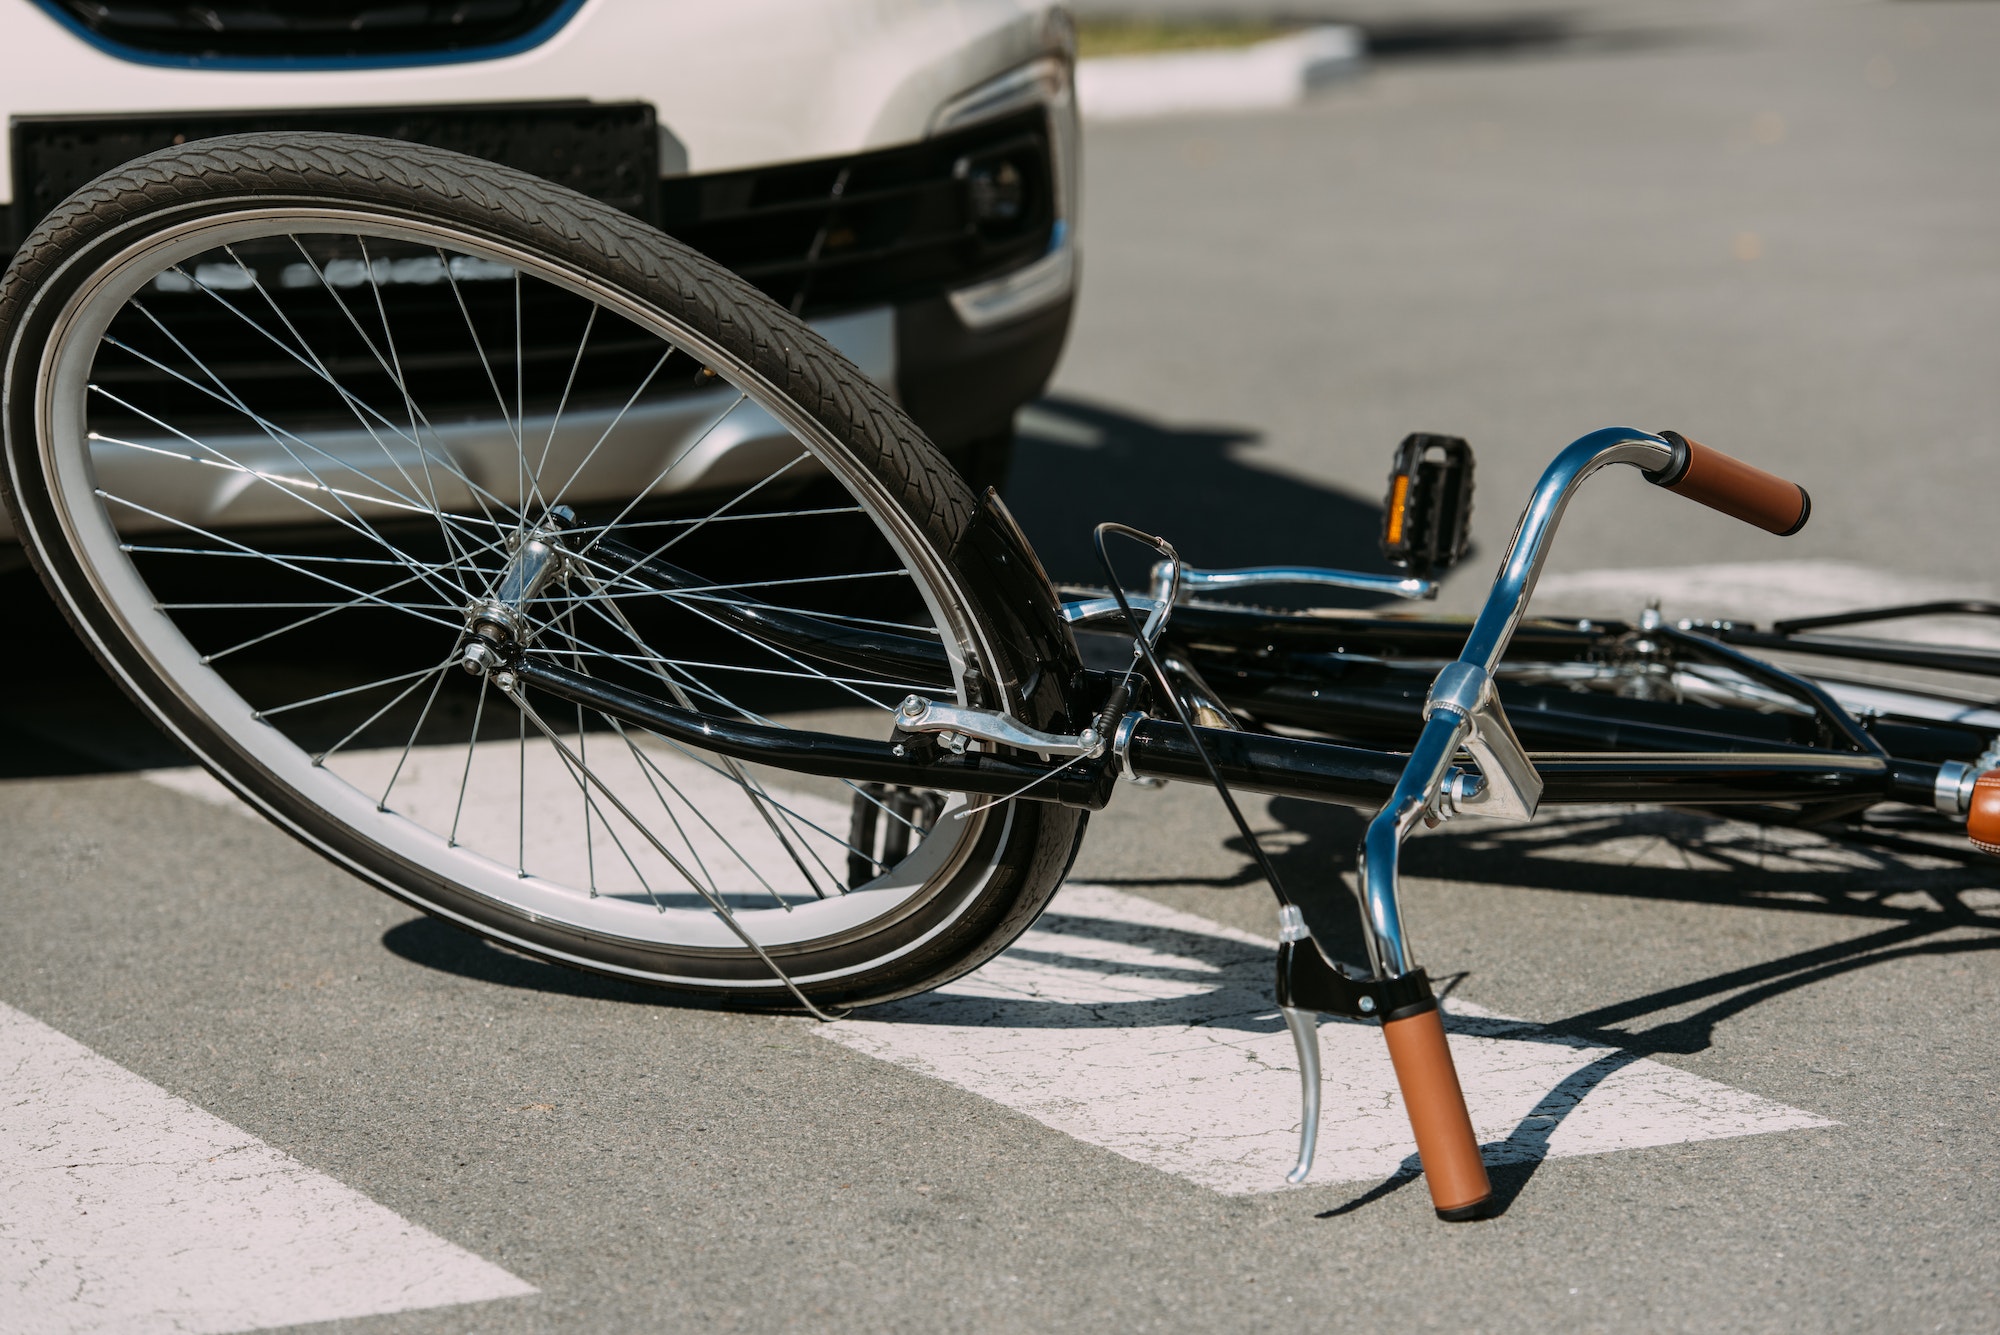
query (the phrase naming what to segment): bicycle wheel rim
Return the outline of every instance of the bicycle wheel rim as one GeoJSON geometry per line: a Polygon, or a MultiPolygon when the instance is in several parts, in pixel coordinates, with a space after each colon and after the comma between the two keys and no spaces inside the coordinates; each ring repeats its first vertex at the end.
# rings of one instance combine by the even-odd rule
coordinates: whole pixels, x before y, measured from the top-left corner
{"type": "MultiPolygon", "coordinates": [[[[189,216],[164,224],[157,218],[80,280],[56,318],[39,373],[36,412],[43,468],[55,503],[51,511],[94,594],[154,676],[174,687],[184,709],[218,722],[239,755],[208,761],[222,773],[245,761],[393,856],[514,912],[611,940],[660,945],[734,964],[689,975],[687,981],[751,988],[769,986],[769,973],[752,968],[740,940],[714,910],[637,904],[627,897],[573,894],[575,888],[474,853],[431,829],[417,828],[288,740],[271,733],[164,612],[126,551],[125,535],[98,494],[85,405],[97,345],[119,311],[170,267],[223,247],[282,234],[371,236],[384,243],[432,245],[529,275],[618,315],[715,367],[752,403],[782,424],[856,499],[911,573],[951,664],[952,693],[963,702],[985,649],[947,566],[869,474],[817,421],[713,340],[593,275],[477,232],[387,210],[340,208],[302,201],[189,210],[189,216]]],[[[868,937],[915,909],[983,843],[986,826],[1009,818],[1005,810],[941,822],[949,838],[925,838],[897,870],[861,890],[784,909],[741,907],[731,915],[775,956],[868,937]]],[[[89,253],[106,257],[106,242],[89,253]]]]}

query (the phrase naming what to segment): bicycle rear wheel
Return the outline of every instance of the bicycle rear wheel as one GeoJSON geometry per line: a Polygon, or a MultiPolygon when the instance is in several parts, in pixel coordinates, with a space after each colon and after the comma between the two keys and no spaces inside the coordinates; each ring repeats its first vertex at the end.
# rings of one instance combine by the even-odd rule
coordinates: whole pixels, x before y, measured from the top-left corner
{"type": "Polygon", "coordinates": [[[932,986],[987,959],[1032,921],[1063,875],[1082,830],[1081,812],[799,778],[694,750],[551,698],[513,697],[461,669],[475,616],[501,602],[528,654],[710,714],[883,739],[905,694],[1011,709],[1039,727],[1058,721],[997,687],[1034,674],[989,615],[1001,595],[960,551],[976,501],[899,408],[808,328],[703,257],[605,206],[509,169],[421,146],[329,134],[208,140],[146,157],[84,188],[35,231],[0,286],[7,500],[17,534],[72,624],[131,695],[235,791],[316,850],[418,907],[550,959],[755,1004],[879,1000],[932,986]]]}

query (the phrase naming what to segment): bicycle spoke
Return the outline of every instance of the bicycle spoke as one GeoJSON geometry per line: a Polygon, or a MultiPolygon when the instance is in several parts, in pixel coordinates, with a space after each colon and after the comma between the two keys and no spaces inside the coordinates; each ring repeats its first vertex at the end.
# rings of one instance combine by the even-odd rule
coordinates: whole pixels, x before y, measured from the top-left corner
{"type": "MultiPolygon", "coordinates": [[[[410,426],[410,437],[416,445],[433,511],[442,511],[436,483],[430,468],[429,453],[423,446],[418,426],[418,412],[405,375],[383,295],[367,250],[365,238],[357,238],[362,251],[364,266],[368,274],[391,363],[391,378],[403,399],[410,426]]],[[[448,548],[456,546],[451,526],[439,518],[439,533],[448,548]]],[[[407,473],[384,446],[384,452],[408,482],[407,473]]],[[[489,522],[492,514],[486,512],[489,522]]]]}
{"type": "Polygon", "coordinates": [[[357,686],[344,688],[274,707],[255,711],[252,716],[261,720],[308,706],[365,692],[396,683],[427,675],[436,669],[426,668],[377,680],[357,686]]]}
{"type": "MultiPolygon", "coordinates": [[[[223,551],[172,545],[152,546],[121,542],[120,550],[130,554],[169,555],[190,555],[236,559],[266,559],[267,554],[260,551],[223,551]]],[[[386,566],[402,569],[408,568],[405,563],[387,558],[340,556],[320,554],[283,553],[270,555],[270,559],[281,559],[297,563],[311,563],[386,566]]],[[[451,568],[430,563],[417,563],[433,573],[451,568]]]]}
{"type": "MultiPolygon", "coordinates": [[[[380,487],[407,507],[416,510],[436,510],[436,504],[426,507],[420,499],[398,492],[380,479],[276,426],[264,415],[255,411],[238,395],[198,356],[142,303],[135,300],[130,304],[182,353],[204,375],[215,383],[213,392],[148,355],[113,337],[107,336],[106,343],[173,376],[184,384],[208,394],[248,418],[301,467],[307,469],[316,482],[324,482],[312,468],[296,455],[281,437],[288,437],[351,473],[380,487]]],[[[363,427],[387,456],[387,449],[363,421],[363,427]]],[[[236,311],[233,303],[224,302],[225,307],[236,311]]],[[[203,290],[215,294],[203,284],[203,290]]],[[[282,347],[282,341],[270,337],[282,347]]]]}
{"type": "Polygon", "coordinates": [[[681,822],[659,787],[662,782],[737,860],[781,908],[789,912],[792,906],[758,869],[708,817],[698,804],[689,799],[642,749],[633,742],[621,722],[601,714],[621,737],[671,822],[712,886],[715,882],[681,822]]]}
{"type": "MultiPolygon", "coordinates": [[[[367,348],[378,366],[397,384],[412,418],[411,434],[403,438],[418,450],[420,459],[428,461],[430,455],[422,443],[420,426],[436,433],[435,428],[410,397],[399,374],[392,372],[350,308],[327,279],[322,268],[305,249],[303,242],[295,235],[292,240],[306,264],[367,348]]],[[[438,451],[437,462],[452,476],[465,486],[488,523],[497,523],[486,503],[489,499],[506,513],[511,521],[520,516],[499,497],[477,483],[454,463],[447,451],[438,451]]],[[[400,435],[401,431],[385,415],[347,391],[322,367],[322,378],[358,413],[364,408],[386,427],[400,435]]]]}
{"type": "MultiPolygon", "coordinates": [[[[582,813],[584,824],[584,837],[583,842],[586,860],[586,878],[589,897],[599,898],[595,861],[595,852],[592,825],[592,807],[587,790],[582,793],[583,800],[582,813]]],[[[586,746],[585,717],[582,705],[577,703],[575,710],[579,757],[587,763],[588,755],[586,746]]],[[[573,614],[566,619],[573,620],[573,614]]],[[[580,662],[577,667],[581,670],[580,662]]]]}
{"type": "MultiPolygon", "coordinates": [[[[205,664],[211,664],[242,650],[316,623],[344,610],[359,608],[367,599],[355,598],[329,607],[327,610],[291,622],[274,630],[265,632],[222,650],[202,654],[201,661],[205,664]]],[[[417,580],[419,576],[410,576],[375,592],[377,596],[393,591],[417,580]]],[[[396,564],[391,562],[382,562],[378,564],[396,564]]]]}
{"type": "MultiPolygon", "coordinates": [[[[357,600],[350,599],[342,602],[268,602],[244,601],[193,603],[154,603],[155,610],[168,611],[211,610],[292,610],[310,609],[345,610],[358,606],[357,600]]],[[[401,603],[392,605],[401,610],[451,610],[450,605],[401,603]]]]}
{"type": "Polygon", "coordinates": [[[622,423],[625,417],[676,349],[669,345],[602,432],[551,499],[547,508],[551,511],[566,498],[569,488],[590,464],[604,444],[622,423]]]}
{"type": "Polygon", "coordinates": [[[458,847],[458,833],[467,794],[489,683],[483,676],[480,681],[471,733],[468,740],[458,797],[447,841],[449,847],[458,847]]]}
{"type": "MultiPolygon", "coordinates": [[[[617,655],[573,639],[580,649],[577,656],[617,657],[642,662],[682,690],[690,690],[751,722],[767,726],[778,726],[772,720],[745,708],[703,683],[684,667],[656,655],[639,642],[642,653],[637,655],[617,655]],[[677,669],[687,680],[683,683],[668,675],[677,669]]],[[[771,803],[794,820],[804,824],[850,851],[861,854],[879,868],[883,865],[839,835],[768,795],[768,790],[760,790],[771,803]]],[[[840,781],[856,795],[920,836],[927,832],[867,792],[863,786],[848,780],[840,781]]],[[[733,774],[672,739],[649,731],[654,736],[687,758],[716,773],[736,781],[733,774]]]]}
{"type": "MultiPolygon", "coordinates": [[[[389,798],[429,717],[449,672],[440,672],[401,752],[380,798],[377,803],[377,810],[386,812],[390,809],[388,805],[389,798]]],[[[447,658],[447,665],[457,657],[457,648],[455,644],[452,658],[447,658]]]]}
{"type": "MultiPolygon", "coordinates": [[[[326,367],[324,362],[257,277],[255,270],[243,262],[232,247],[225,247],[225,251],[249,280],[251,287],[256,290],[298,343],[298,352],[292,349],[217,293],[203,284],[205,290],[275,344],[297,358],[302,351],[310,365],[341,398],[363,430],[367,433],[386,459],[412,490],[416,490],[415,482],[369,423],[359,398],[342,386],[326,367]]],[[[435,483],[429,476],[427,455],[416,435],[413,419],[410,441],[417,447],[420,459],[425,463],[428,502],[433,511],[441,509],[435,483]]],[[[385,335],[389,337],[393,359],[394,346],[385,311],[383,315],[385,335]]],[[[440,531],[450,545],[449,529],[440,522],[440,531]]],[[[399,373],[395,378],[400,386],[401,378],[399,373]]],[[[377,295],[379,309],[380,295],[378,286],[377,295]]]]}
{"type": "MultiPolygon", "coordinates": [[[[126,507],[150,518],[171,524],[211,539],[227,542],[231,540],[130,500],[99,489],[95,494],[104,500],[126,507]]],[[[282,569],[286,569],[329,585],[368,603],[397,610],[407,610],[398,605],[385,602],[376,595],[363,592],[318,573],[266,556],[266,560],[282,569]]],[[[457,623],[443,621],[417,612],[411,612],[420,619],[451,627],[455,634],[461,628],[457,623]]],[[[246,546],[243,550],[255,552],[246,546]]]]}
{"type": "MultiPolygon", "coordinates": [[[[809,457],[807,452],[802,453],[744,491],[739,493],[693,526],[680,533],[646,556],[630,564],[616,577],[620,581],[629,577],[632,572],[658,558],[685,538],[691,536],[723,512],[754,494],[809,457]]],[[[584,545],[579,555],[588,558],[596,543],[584,545]]],[[[687,457],[686,451],[680,457],[687,457]]]]}
{"type": "MultiPolygon", "coordinates": [[[[766,805],[761,785],[757,785],[732,757],[719,757],[724,767],[742,788],[772,834],[780,843],[816,898],[824,898],[825,894],[795,848],[766,805]]],[[[655,673],[682,708],[692,710],[694,704],[663,668],[656,666],[655,673]]],[[[620,610],[613,604],[612,612],[617,624],[635,644],[643,644],[643,639],[620,610]]],[[[784,905],[782,897],[772,888],[772,894],[784,905]]],[[[732,844],[731,852],[736,852],[732,844]]],[[[578,660],[581,671],[580,655],[578,660]]]]}
{"type": "MultiPolygon", "coordinates": [[[[405,496],[346,461],[270,423],[241,402],[198,383],[147,355],[107,336],[106,344],[127,352],[186,385],[246,416],[311,477],[314,489],[415,513],[427,513],[431,510],[420,501],[405,496]],[[379,488],[383,494],[375,495],[336,487],[325,480],[286,443],[286,438],[379,488]]],[[[281,481],[298,487],[306,484],[236,462],[216,447],[205,443],[123,399],[101,385],[95,383],[89,388],[104,398],[161,428],[227,461],[234,469],[271,481],[281,481]]],[[[89,439],[143,451],[174,456],[175,451],[92,432],[89,439]]],[[[357,514],[356,523],[364,523],[357,514]]]]}
{"type": "Polygon", "coordinates": [[[518,875],[524,877],[528,874],[525,865],[526,827],[526,723],[524,716],[518,719],[518,767],[517,850],[516,858],[518,875]]]}
{"type": "MultiPolygon", "coordinates": [[[[215,456],[215,461],[192,459],[188,461],[226,467],[272,484],[320,491],[339,499],[345,517],[313,502],[309,497],[294,491],[282,492],[342,527],[370,540],[383,550],[402,558],[411,569],[418,570],[419,564],[387,540],[346,503],[347,494],[327,484],[280,442],[314,481],[307,483],[252,468],[232,458],[223,451],[127,403],[116,395],[94,384],[88,387],[110,401],[133,412],[201,450],[215,456]]],[[[421,506],[405,506],[386,500],[355,495],[354,499],[427,513],[421,506]]],[[[87,437],[91,441],[123,445],[132,444],[93,432],[87,437]]],[[[154,453],[171,453],[154,448],[154,453]]],[[[465,593],[462,588],[452,592],[465,593]]]]}
{"type": "Polygon", "coordinates": [[[687,873],[686,869],[602,781],[579,762],[527,701],[524,694],[516,692],[510,696],[520,711],[537,727],[568,763],[575,764],[584,781],[595,784],[599,790],[708,903],[733,934],[758,957],[800,1004],[816,1017],[825,1020],[831,1019],[805,995],[756,939],[744,929],[724,899],[707,891],[687,873]]]}
{"type": "MultiPolygon", "coordinates": [[[[523,348],[521,290],[522,275],[517,268],[512,278],[515,345],[516,392],[515,431],[518,481],[516,493],[521,511],[526,514],[528,508],[528,484],[525,449],[525,358],[523,348]]],[[[535,489],[539,500],[539,486],[535,489]]]]}
{"type": "Polygon", "coordinates": [[[935,517],[901,506],[895,489],[909,464],[871,418],[853,433],[819,407],[860,389],[846,366],[814,363],[774,386],[754,370],[755,348],[724,314],[647,307],[645,284],[585,256],[562,227],[502,258],[422,191],[408,205],[324,208],[310,197],[192,218],[209,239],[165,265],[156,246],[117,251],[83,326],[46,364],[66,467],[47,482],[85,571],[112,570],[113,634],[126,634],[189,710],[193,737],[270,809],[319,813],[328,847],[427,908],[551,956],[825,1013],[814,996],[899,986],[933,962],[920,934],[937,896],[1010,892],[968,857],[1048,857],[987,816],[938,827],[932,816],[960,795],[808,782],[529,689],[511,667],[526,657],[654,697],[683,716],[881,738],[893,705],[916,688],[964,699],[961,660],[938,652],[991,629],[933,564],[902,559],[949,543],[935,517]],[[492,690],[511,708],[486,722],[492,690]]]}
{"type": "Polygon", "coordinates": [[[863,694],[859,688],[870,687],[908,694],[909,683],[873,679],[840,677],[815,670],[791,671],[784,669],[661,657],[651,654],[623,654],[599,650],[589,655],[611,661],[642,665],[654,662],[665,662],[677,667],[807,681],[819,681],[841,687],[844,691],[874,708],[892,711],[892,706],[863,694]]]}
{"type": "Polygon", "coordinates": [[[389,711],[421,687],[424,678],[436,674],[441,684],[443,674],[450,666],[456,654],[428,671],[331,747],[313,757],[313,764],[319,767],[389,711]]]}
{"type": "MultiPolygon", "coordinates": [[[[748,399],[748,391],[739,391],[736,399],[719,415],[705,426],[695,439],[678,451],[674,456],[644,487],[640,488],[608,524],[600,526],[600,532],[618,527],[640,503],[653,493],[679,464],[691,456],[729,416],[748,399]]],[[[582,551],[587,552],[592,544],[586,544],[582,551]]]]}
{"type": "MultiPolygon", "coordinates": [[[[854,580],[910,577],[907,570],[896,569],[810,576],[784,577],[663,589],[647,585],[616,592],[604,592],[576,601],[606,600],[620,598],[665,597],[669,599],[694,598],[704,594],[752,589],[824,584],[854,580]]],[[[774,611],[799,613],[810,616],[818,614],[810,610],[760,603],[732,605],[753,606],[774,611]]],[[[727,600],[710,599],[719,603],[727,600]]],[[[586,562],[593,558],[583,557],[586,562]]]]}
{"type": "MultiPolygon", "coordinates": [[[[714,517],[712,522],[733,523],[761,520],[812,518],[840,515],[858,515],[867,513],[861,506],[839,506],[783,511],[763,511],[746,514],[714,517]]],[[[621,532],[660,527],[682,527],[709,523],[712,519],[683,517],[651,520],[632,520],[611,525],[580,525],[568,530],[572,536],[605,532],[615,527],[621,532]]]]}
{"type": "MultiPolygon", "coordinates": [[[[547,465],[549,455],[553,447],[563,414],[567,407],[595,323],[598,307],[591,305],[556,410],[551,419],[549,431],[534,473],[539,497],[539,480],[547,465]]],[[[543,503],[542,509],[545,514],[551,507],[543,503]]]]}

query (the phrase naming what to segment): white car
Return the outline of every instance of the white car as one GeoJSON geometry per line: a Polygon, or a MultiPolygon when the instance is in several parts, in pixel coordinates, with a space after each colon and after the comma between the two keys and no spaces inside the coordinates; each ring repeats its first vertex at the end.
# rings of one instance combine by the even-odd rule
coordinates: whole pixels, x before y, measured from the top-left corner
{"type": "MultiPolygon", "coordinates": [[[[0,148],[6,251],[75,187],[134,156],[192,139],[255,130],[342,130],[426,142],[514,165],[617,205],[696,247],[810,321],[869,375],[890,388],[933,439],[980,486],[1003,473],[1015,408],[1041,391],[1066,338],[1076,274],[1073,238],[1076,156],[1072,22],[1061,6],[1034,0],[316,0],[256,4],[249,0],[0,0],[0,101],[11,130],[0,148]]],[[[475,459],[494,433],[476,366],[466,366],[467,397],[450,448],[475,459]]],[[[216,494],[177,502],[221,525],[270,522],[218,480],[216,494]]],[[[738,470],[724,449],[684,475],[685,488],[727,483],[738,470]]],[[[441,274],[407,261],[372,275],[378,284],[438,282],[441,274]]]]}

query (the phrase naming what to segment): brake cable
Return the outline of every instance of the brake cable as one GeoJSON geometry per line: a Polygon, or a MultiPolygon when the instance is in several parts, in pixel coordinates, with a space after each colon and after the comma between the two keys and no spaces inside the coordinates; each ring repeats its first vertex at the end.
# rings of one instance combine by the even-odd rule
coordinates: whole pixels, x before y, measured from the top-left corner
{"type": "Polygon", "coordinates": [[[1138,659],[1150,669],[1202,761],[1203,767],[1283,910],[1293,906],[1269,857],[1241,811],[1209,753],[1169,677],[1155,655],[1145,629],[1124,593],[1106,547],[1106,534],[1118,534],[1153,549],[1167,560],[1173,574],[1157,612],[1156,635],[1163,631],[1179,591],[1182,564],[1175,548],[1165,539],[1117,522],[1102,522],[1094,528],[1093,543],[1112,595],[1132,630],[1136,662],[1130,666],[1098,719],[1099,736],[1110,737],[1124,711],[1138,659]]]}

